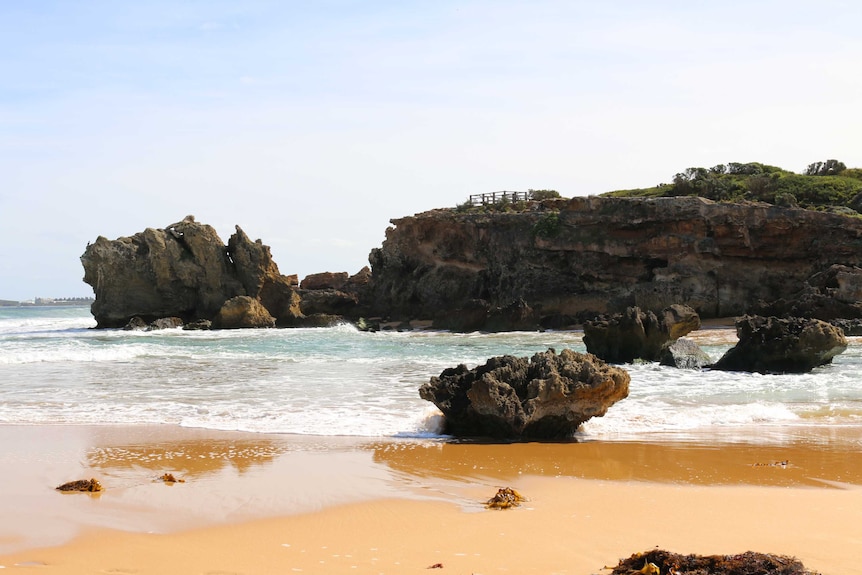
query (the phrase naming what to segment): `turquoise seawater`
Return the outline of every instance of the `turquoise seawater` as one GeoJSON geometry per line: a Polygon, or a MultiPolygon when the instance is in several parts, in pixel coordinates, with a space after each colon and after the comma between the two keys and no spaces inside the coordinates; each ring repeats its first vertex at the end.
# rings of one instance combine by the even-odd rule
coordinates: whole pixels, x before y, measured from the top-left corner
{"type": "MultiPolygon", "coordinates": [[[[496,355],[528,356],[551,347],[586,352],[580,331],[452,334],[432,331],[367,333],[346,325],[331,328],[212,331],[163,330],[149,332],[93,329],[95,323],[87,308],[0,308],[0,424],[168,424],[215,429],[331,436],[390,437],[438,437],[441,419],[435,407],[419,398],[417,388],[444,369],[463,363],[473,367],[496,355]]],[[[611,407],[606,416],[589,421],[578,436],[582,439],[683,438],[688,434],[717,433],[733,440],[782,440],[810,427],[862,426],[862,340],[852,337],[849,349],[831,364],[804,375],[770,375],[680,370],[649,363],[623,366],[631,373],[631,396],[611,407]]],[[[696,331],[692,336],[715,361],[736,341],[733,329],[696,331]]]]}

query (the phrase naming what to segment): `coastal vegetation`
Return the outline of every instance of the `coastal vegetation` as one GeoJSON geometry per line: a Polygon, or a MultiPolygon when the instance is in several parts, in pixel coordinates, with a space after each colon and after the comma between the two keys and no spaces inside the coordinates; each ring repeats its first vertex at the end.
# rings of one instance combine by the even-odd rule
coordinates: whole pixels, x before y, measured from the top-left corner
{"type": "Polygon", "coordinates": [[[515,192],[505,191],[471,195],[466,202],[456,205],[456,211],[460,213],[505,212],[522,212],[528,210],[532,202],[536,202],[544,200],[562,198],[558,191],[550,189],[530,189],[526,192],[515,192]]]}
{"type": "Polygon", "coordinates": [[[616,197],[655,197],[698,196],[717,201],[733,202],[756,201],[787,207],[796,207],[854,215],[862,210],[862,169],[846,167],[844,163],[833,159],[811,163],[801,175],[781,168],[756,162],[719,164],[710,168],[692,167],[676,174],[671,183],[660,183],[654,187],[613,191],[602,195],[616,197]]]}

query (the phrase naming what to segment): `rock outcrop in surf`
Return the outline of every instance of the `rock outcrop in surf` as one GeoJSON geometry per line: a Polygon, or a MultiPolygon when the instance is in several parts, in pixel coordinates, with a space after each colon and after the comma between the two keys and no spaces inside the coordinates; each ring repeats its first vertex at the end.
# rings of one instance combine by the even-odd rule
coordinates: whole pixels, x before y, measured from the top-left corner
{"type": "Polygon", "coordinates": [[[469,370],[464,364],[443,371],[439,377],[434,377],[419,389],[420,397],[435,404],[444,413],[446,433],[461,437],[479,437],[513,439],[557,439],[571,437],[585,421],[605,414],[610,406],[628,396],[630,377],[625,370],[607,364],[591,354],[583,354],[565,349],[558,354],[552,349],[529,358],[506,355],[489,359],[484,365],[469,370]]]}
{"type": "MultiPolygon", "coordinates": [[[[183,220],[160,229],[149,228],[132,236],[110,240],[101,236],[88,245],[81,259],[85,272],[84,281],[94,288],[95,300],[91,309],[99,327],[123,327],[133,319],[146,325],[166,317],[180,318],[185,323],[212,321],[214,327],[283,327],[327,324],[339,319],[330,317],[329,309],[349,309],[358,302],[358,297],[329,288],[316,290],[298,288],[295,276],[283,276],[272,258],[270,248],[259,240],[254,241],[238,226],[226,246],[211,226],[197,222],[192,215],[183,220]],[[308,294],[307,309],[303,310],[303,293],[308,294]],[[328,297],[328,305],[313,304],[328,297]]],[[[344,281],[346,285],[361,286],[367,283],[367,273],[344,281]]]]}
{"type": "Polygon", "coordinates": [[[648,361],[659,361],[664,349],[679,338],[699,328],[701,324],[698,314],[690,307],[683,305],[671,305],[657,314],[651,311],[644,311],[637,307],[629,307],[624,312],[608,316],[604,315],[584,322],[584,341],[587,351],[610,363],[630,363],[638,359],[648,361]]]}
{"type": "Polygon", "coordinates": [[[736,321],[738,343],[724,354],[711,368],[720,370],[768,373],[802,373],[810,371],[816,367],[830,363],[835,356],[845,351],[849,342],[841,329],[826,322],[814,319],[744,316],[736,321]]]}
{"type": "Polygon", "coordinates": [[[504,331],[570,327],[604,314],[624,313],[629,306],[656,313],[674,304],[689,305],[702,319],[757,313],[761,315],[792,315],[833,321],[862,319],[862,219],[839,214],[759,203],[724,203],[697,197],[626,198],[610,197],[580,197],[569,200],[557,198],[519,202],[517,206],[439,209],[394,220],[381,246],[370,251],[368,267],[352,277],[344,272],[313,274],[301,282],[280,273],[266,245],[252,240],[238,227],[225,246],[212,228],[189,217],[172,225],[112,240],[100,236],[81,257],[86,281],[96,293],[92,310],[99,327],[121,327],[136,315],[147,323],[163,317],[180,316],[184,321],[213,320],[226,301],[244,295],[259,301],[280,327],[326,325],[343,320],[384,328],[419,324],[454,331],[504,331]]]}

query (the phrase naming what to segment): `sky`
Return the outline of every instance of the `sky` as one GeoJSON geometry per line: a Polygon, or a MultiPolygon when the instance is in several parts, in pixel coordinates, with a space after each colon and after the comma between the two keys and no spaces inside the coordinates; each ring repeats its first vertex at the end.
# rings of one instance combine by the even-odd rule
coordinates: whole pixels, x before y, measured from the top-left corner
{"type": "Polygon", "coordinates": [[[360,270],[383,241],[391,219],[464,202],[470,194],[506,190],[555,189],[567,198],[668,182],[687,167],[758,161],[801,173],[809,163],[835,158],[852,167],[862,167],[862,33],[862,4],[856,0],[778,1],[412,0],[77,1],[7,0],[0,7],[0,299],[92,296],[79,259],[88,242],[166,227],[190,214],[214,228],[226,244],[236,225],[269,246],[282,274],[360,270]]]}

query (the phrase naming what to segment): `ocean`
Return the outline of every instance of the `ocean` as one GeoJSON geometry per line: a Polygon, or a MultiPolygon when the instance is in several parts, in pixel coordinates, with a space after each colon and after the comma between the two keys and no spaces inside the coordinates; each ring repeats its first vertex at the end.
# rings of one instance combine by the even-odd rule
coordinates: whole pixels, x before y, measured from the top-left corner
{"type": "MultiPolygon", "coordinates": [[[[163,330],[153,331],[97,330],[87,307],[24,307],[0,309],[0,424],[170,424],[193,428],[318,436],[441,438],[441,416],[434,406],[418,397],[418,387],[445,369],[462,363],[473,367],[496,355],[528,356],[550,348],[586,351],[580,331],[562,331],[458,334],[434,331],[362,332],[347,324],[331,328],[204,331],[163,330]]],[[[727,441],[782,443],[814,431],[813,437],[829,437],[828,430],[862,427],[862,338],[849,338],[850,346],[830,364],[803,375],[769,375],[676,369],[648,362],[622,366],[631,374],[630,396],[611,407],[606,415],[586,422],[576,440],[666,440],[708,435],[727,441]]],[[[702,329],[690,335],[715,361],[737,341],[734,329],[702,329]]]]}

